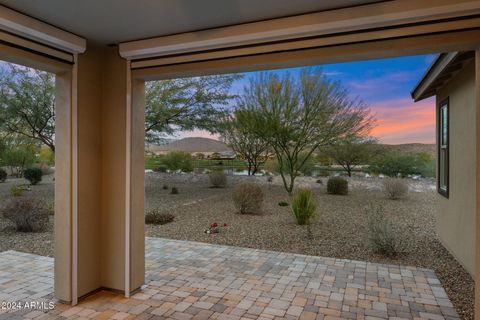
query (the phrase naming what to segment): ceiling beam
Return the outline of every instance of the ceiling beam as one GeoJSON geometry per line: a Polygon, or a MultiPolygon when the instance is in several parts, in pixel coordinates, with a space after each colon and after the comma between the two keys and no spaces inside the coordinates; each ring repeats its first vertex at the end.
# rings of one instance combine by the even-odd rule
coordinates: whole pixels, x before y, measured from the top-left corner
{"type": "Polygon", "coordinates": [[[222,59],[216,59],[160,66],[151,66],[137,69],[132,68],[132,78],[149,81],[219,74],[223,74],[264,70],[346,62],[377,59],[442,52],[475,50],[480,44],[480,30],[462,31],[403,38],[381,40],[298,50],[234,57],[222,59]]]}
{"type": "Polygon", "coordinates": [[[181,34],[121,43],[119,47],[120,55],[125,58],[131,60],[197,52],[199,51],[214,50],[288,40],[339,34],[364,30],[395,27],[396,26],[462,17],[480,14],[480,0],[474,0],[395,0],[355,7],[333,10],[256,22],[181,34]]]}
{"type": "Polygon", "coordinates": [[[78,36],[53,26],[31,17],[27,16],[3,6],[0,6],[0,29],[21,37],[25,38],[71,53],[83,53],[86,49],[86,40],[78,36]]]}

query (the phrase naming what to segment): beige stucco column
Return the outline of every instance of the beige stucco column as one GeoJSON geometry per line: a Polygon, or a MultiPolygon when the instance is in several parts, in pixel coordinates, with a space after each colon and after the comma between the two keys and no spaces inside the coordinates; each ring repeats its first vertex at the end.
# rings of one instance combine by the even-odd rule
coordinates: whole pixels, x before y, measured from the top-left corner
{"type": "Polygon", "coordinates": [[[479,233],[480,227],[480,49],[477,48],[475,58],[475,78],[476,100],[475,104],[476,106],[476,177],[476,210],[475,247],[476,256],[475,259],[475,319],[480,320],[480,231],[479,233]]]}
{"type": "MultiPolygon", "coordinates": [[[[74,154],[74,162],[63,161],[57,164],[57,170],[72,172],[76,201],[58,201],[58,207],[65,203],[73,203],[72,215],[59,215],[56,222],[56,246],[55,293],[57,298],[75,303],[77,299],[99,288],[111,289],[128,295],[144,283],[144,222],[143,207],[144,203],[143,168],[144,129],[143,82],[130,80],[129,62],[119,57],[117,48],[99,48],[89,45],[85,54],[79,54],[72,91],[62,90],[61,94],[72,94],[76,100],[76,111],[74,116],[60,112],[57,127],[58,142],[60,146],[59,160],[68,158],[61,153],[74,154]],[[67,129],[62,127],[70,123],[66,120],[71,118],[73,131],[69,137],[67,129]],[[72,151],[69,147],[72,135],[76,140],[72,151]]],[[[57,179],[56,184],[57,197],[71,197],[66,181],[57,179]]],[[[65,83],[70,83],[71,74],[65,74],[65,83]]],[[[63,77],[57,77],[57,83],[61,83],[63,77]]],[[[66,212],[60,206],[56,212],[66,212]]]]}

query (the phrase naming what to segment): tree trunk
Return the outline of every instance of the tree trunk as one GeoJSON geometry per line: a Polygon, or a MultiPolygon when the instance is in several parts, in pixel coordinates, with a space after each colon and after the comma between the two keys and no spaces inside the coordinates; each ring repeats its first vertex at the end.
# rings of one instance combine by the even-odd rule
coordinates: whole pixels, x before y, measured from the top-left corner
{"type": "Polygon", "coordinates": [[[249,160],[248,165],[248,176],[251,176],[252,168],[251,162],[249,160]]]}
{"type": "Polygon", "coordinates": [[[252,172],[252,176],[254,176],[258,170],[258,163],[255,162],[257,161],[254,161],[252,167],[253,167],[252,172]]]}
{"type": "Polygon", "coordinates": [[[288,183],[285,177],[283,172],[281,170],[281,175],[282,179],[285,189],[287,192],[289,196],[291,196],[293,192],[295,178],[294,176],[290,175],[290,180],[288,183]]]}

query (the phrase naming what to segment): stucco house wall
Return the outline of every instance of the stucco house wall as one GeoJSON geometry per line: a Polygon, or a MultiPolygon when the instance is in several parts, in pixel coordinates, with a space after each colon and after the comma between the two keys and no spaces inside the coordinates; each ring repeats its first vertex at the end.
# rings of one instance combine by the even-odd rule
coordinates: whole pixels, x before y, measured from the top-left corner
{"type": "Polygon", "coordinates": [[[471,61],[443,87],[436,93],[437,105],[448,97],[449,103],[449,199],[437,193],[437,232],[440,240],[443,244],[467,270],[473,277],[475,273],[475,228],[476,171],[476,139],[475,76],[475,62],[471,61]]]}

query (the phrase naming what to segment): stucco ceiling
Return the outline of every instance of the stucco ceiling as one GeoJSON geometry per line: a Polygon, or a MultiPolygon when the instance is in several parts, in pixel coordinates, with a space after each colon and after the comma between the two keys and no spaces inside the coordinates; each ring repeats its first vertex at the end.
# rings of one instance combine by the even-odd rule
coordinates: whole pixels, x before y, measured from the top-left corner
{"type": "Polygon", "coordinates": [[[10,8],[39,19],[43,21],[101,44],[112,44],[127,41],[230,25],[269,19],[357,5],[380,1],[376,0],[226,0],[34,0],[0,0],[0,3],[10,8]]]}

